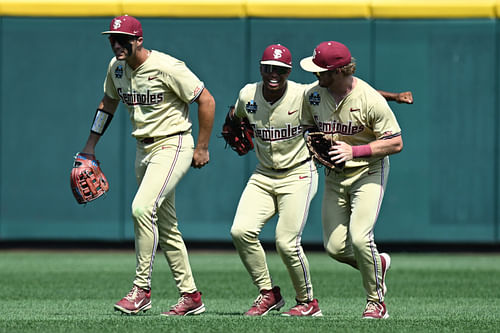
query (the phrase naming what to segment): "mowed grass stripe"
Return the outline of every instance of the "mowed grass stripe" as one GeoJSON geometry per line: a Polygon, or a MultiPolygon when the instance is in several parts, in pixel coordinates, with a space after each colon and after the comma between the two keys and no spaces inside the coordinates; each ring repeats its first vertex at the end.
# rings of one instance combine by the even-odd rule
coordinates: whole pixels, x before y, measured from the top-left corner
{"type": "MultiPolygon", "coordinates": [[[[392,266],[387,278],[389,289],[386,302],[391,317],[384,321],[361,320],[365,300],[359,272],[346,265],[335,262],[324,253],[308,253],[315,294],[325,317],[320,318],[285,318],[274,312],[262,318],[248,318],[241,316],[251,305],[257,293],[237,254],[231,251],[225,252],[196,251],[189,254],[198,288],[202,291],[207,312],[200,316],[176,318],[166,318],[158,315],[177,301],[178,295],[165,259],[158,253],[153,274],[153,308],[144,314],[133,316],[125,316],[113,311],[113,304],[126,294],[131,287],[135,265],[134,252],[62,252],[2,251],[0,255],[1,274],[4,290],[0,306],[0,332],[150,332],[154,331],[183,332],[386,332],[500,332],[500,254],[392,254],[392,266]]],[[[268,262],[274,282],[280,286],[286,301],[285,310],[294,305],[294,292],[287,272],[278,255],[269,252],[268,262]]]]}

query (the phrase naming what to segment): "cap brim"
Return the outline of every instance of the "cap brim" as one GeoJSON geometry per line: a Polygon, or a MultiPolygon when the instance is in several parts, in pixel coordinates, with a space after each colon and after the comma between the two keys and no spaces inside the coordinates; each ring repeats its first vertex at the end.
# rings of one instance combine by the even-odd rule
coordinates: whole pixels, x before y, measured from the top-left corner
{"type": "Polygon", "coordinates": [[[300,61],[300,66],[301,66],[303,70],[310,72],[323,72],[328,71],[328,69],[317,66],[312,60],[313,58],[311,55],[310,57],[304,58],[300,61]]]}
{"type": "Polygon", "coordinates": [[[267,65],[271,65],[283,67],[290,68],[292,68],[292,66],[275,60],[264,60],[266,61],[261,61],[260,64],[267,65]]]}
{"type": "Polygon", "coordinates": [[[100,34],[120,34],[125,35],[132,36],[136,37],[136,35],[130,33],[118,31],[105,31],[100,34]]]}

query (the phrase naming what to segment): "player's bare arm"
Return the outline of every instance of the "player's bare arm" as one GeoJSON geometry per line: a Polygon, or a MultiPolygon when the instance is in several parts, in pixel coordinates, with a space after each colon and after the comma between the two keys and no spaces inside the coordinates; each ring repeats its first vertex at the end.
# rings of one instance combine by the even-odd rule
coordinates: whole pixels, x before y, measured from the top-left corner
{"type": "Polygon", "coordinates": [[[413,104],[413,99],[412,92],[410,91],[403,92],[397,93],[388,92],[380,90],[377,91],[388,101],[394,101],[400,104],[402,103],[409,104],[413,104]]]}
{"type": "MultiPolygon", "coordinates": [[[[111,115],[113,115],[115,112],[120,101],[113,99],[106,95],[105,94],[99,105],[98,109],[103,110],[111,115]]],[[[101,136],[91,131],[91,132],[84,147],[81,152],[84,153],[95,155],[95,147],[101,136]]]]}
{"type": "Polygon", "coordinates": [[[197,142],[193,156],[192,166],[196,168],[200,168],[206,165],[210,161],[208,147],[214,120],[215,112],[215,100],[206,87],[196,100],[198,107],[198,112],[199,130],[197,142]]]}
{"type": "Polygon", "coordinates": [[[337,163],[345,162],[357,157],[380,156],[385,156],[399,153],[403,148],[403,143],[401,135],[387,139],[379,139],[362,146],[352,146],[342,141],[336,141],[337,145],[333,145],[329,153],[331,160],[337,163]]]}
{"type": "Polygon", "coordinates": [[[235,106],[230,106],[228,113],[229,118],[232,120],[236,117],[237,118],[239,119],[240,118],[235,115],[235,106]]]}

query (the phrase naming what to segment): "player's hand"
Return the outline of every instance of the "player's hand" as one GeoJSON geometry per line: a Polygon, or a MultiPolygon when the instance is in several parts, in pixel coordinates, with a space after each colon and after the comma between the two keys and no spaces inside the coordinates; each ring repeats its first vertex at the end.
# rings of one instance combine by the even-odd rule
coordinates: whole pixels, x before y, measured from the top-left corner
{"type": "Polygon", "coordinates": [[[196,147],[194,151],[192,162],[191,166],[195,168],[201,168],[208,164],[210,159],[209,157],[209,153],[208,148],[202,148],[196,147]]]}
{"type": "Polygon", "coordinates": [[[340,163],[348,161],[353,159],[352,147],[348,144],[342,141],[335,141],[336,144],[331,147],[329,154],[331,156],[331,160],[336,163],[340,163]]]}
{"type": "Polygon", "coordinates": [[[406,92],[402,92],[397,94],[396,101],[398,103],[413,104],[413,98],[411,90],[406,92]]]}

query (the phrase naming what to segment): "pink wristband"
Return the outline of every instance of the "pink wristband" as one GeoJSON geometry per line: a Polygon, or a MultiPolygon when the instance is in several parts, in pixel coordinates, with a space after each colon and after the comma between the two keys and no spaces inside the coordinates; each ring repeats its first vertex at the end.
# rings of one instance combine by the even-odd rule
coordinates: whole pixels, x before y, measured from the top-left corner
{"type": "Polygon", "coordinates": [[[353,158],[362,157],[368,157],[372,155],[372,151],[370,145],[368,144],[364,145],[356,146],[352,146],[352,150],[353,158]]]}

